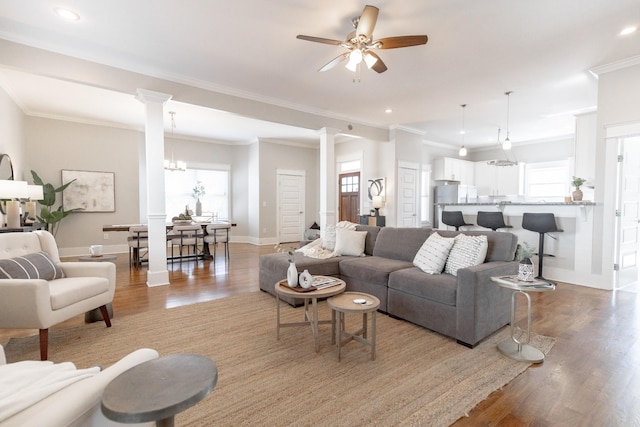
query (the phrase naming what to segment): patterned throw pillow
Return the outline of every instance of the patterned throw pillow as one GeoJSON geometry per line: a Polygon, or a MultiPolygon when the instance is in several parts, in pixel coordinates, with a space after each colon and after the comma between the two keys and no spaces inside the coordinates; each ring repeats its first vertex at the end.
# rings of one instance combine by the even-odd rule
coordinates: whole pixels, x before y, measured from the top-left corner
{"type": "Polygon", "coordinates": [[[487,235],[472,236],[460,234],[455,238],[453,246],[446,262],[444,272],[456,276],[459,269],[481,264],[485,261],[488,245],[487,235]]]}
{"type": "Polygon", "coordinates": [[[37,252],[14,258],[0,260],[0,279],[36,279],[51,280],[65,277],[63,272],[59,266],[54,262],[46,252],[37,252]]]}
{"type": "Polygon", "coordinates": [[[413,261],[413,265],[417,267],[426,273],[431,274],[440,274],[445,266],[449,253],[454,243],[454,238],[445,238],[435,232],[430,235],[416,254],[413,261]]]}

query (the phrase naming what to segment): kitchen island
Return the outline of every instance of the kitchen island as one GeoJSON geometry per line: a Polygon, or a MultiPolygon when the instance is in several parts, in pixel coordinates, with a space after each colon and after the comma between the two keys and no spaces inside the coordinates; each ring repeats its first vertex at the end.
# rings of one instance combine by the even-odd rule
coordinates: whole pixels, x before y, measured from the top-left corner
{"type": "MultiPolygon", "coordinates": [[[[522,228],[522,217],[524,213],[553,213],[556,218],[557,227],[564,232],[548,233],[545,238],[545,253],[556,255],[552,257],[546,257],[544,263],[544,276],[548,279],[600,288],[597,277],[599,272],[593,272],[592,247],[595,241],[593,233],[593,209],[596,204],[590,201],[568,202],[531,202],[496,200],[495,201],[460,203],[437,203],[436,208],[437,229],[449,229],[441,220],[443,211],[461,211],[467,223],[476,224],[477,211],[502,212],[506,224],[514,227],[504,230],[516,234],[520,243],[526,242],[530,246],[537,249],[539,234],[522,228]]],[[[483,229],[476,225],[465,229],[483,229]]],[[[533,261],[537,266],[537,258],[533,261]]]]}

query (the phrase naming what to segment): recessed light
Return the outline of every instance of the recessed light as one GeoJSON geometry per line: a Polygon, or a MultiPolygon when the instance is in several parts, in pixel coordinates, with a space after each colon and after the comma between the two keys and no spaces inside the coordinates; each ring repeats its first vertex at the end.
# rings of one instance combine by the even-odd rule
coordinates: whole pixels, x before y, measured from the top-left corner
{"type": "Polygon", "coordinates": [[[623,29],[619,34],[621,36],[625,36],[634,33],[637,29],[638,28],[634,26],[630,26],[623,29]]]}
{"type": "Polygon", "coordinates": [[[385,113],[386,113],[388,114],[393,112],[393,110],[389,108],[387,108],[386,110],[385,108],[385,113]]]}
{"type": "Polygon", "coordinates": [[[80,18],[79,14],[76,13],[68,9],[58,7],[54,9],[54,11],[58,17],[59,17],[68,21],[78,21],[80,18]]]}

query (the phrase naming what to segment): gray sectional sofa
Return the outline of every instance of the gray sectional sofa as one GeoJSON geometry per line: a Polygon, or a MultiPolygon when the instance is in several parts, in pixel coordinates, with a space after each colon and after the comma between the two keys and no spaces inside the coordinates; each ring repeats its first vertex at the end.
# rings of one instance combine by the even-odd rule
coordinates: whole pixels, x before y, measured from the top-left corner
{"type": "MultiPolygon", "coordinates": [[[[364,257],[342,256],[323,260],[310,258],[296,252],[296,265],[300,273],[307,268],[312,275],[327,275],[339,277],[345,281],[348,291],[358,291],[375,295],[381,302],[379,310],[395,317],[409,321],[455,339],[461,344],[471,347],[510,322],[510,291],[491,282],[490,277],[517,274],[517,263],[514,259],[518,239],[513,233],[486,231],[464,231],[468,235],[487,235],[488,247],[485,263],[458,270],[457,277],[449,274],[429,275],[413,265],[414,257],[429,235],[436,231],[443,237],[453,237],[461,232],[437,230],[426,228],[404,228],[357,226],[358,230],[368,230],[364,257]]],[[[260,257],[260,289],[273,294],[275,283],[285,278],[288,265],[286,254],[268,254],[260,257]]],[[[301,300],[290,299],[289,303],[296,306],[302,304],[301,300]]]]}

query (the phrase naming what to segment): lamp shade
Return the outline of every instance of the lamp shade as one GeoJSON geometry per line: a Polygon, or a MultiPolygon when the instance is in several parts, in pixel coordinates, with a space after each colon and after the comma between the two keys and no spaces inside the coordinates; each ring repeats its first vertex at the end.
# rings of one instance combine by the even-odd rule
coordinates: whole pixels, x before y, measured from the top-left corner
{"type": "Polygon", "coordinates": [[[384,204],[382,196],[373,196],[372,201],[372,207],[375,209],[383,208],[384,204]]]}
{"type": "Polygon", "coordinates": [[[0,180],[0,199],[7,199],[24,198],[28,197],[28,185],[26,181],[4,180],[0,180]]]}
{"type": "Polygon", "coordinates": [[[44,197],[43,190],[43,186],[39,185],[28,185],[28,198],[31,200],[42,200],[44,197]]]}

